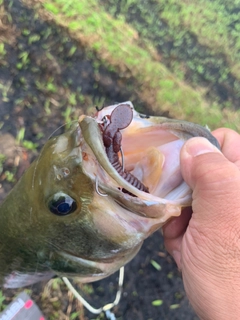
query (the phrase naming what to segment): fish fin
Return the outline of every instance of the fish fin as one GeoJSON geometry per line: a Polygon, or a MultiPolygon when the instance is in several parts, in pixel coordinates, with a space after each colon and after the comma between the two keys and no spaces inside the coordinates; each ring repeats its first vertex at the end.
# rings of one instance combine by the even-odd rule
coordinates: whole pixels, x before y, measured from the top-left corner
{"type": "Polygon", "coordinates": [[[38,273],[40,272],[26,274],[18,272],[13,272],[4,278],[4,287],[7,288],[11,288],[11,289],[23,287],[31,285],[36,283],[42,281],[50,280],[55,274],[54,273],[50,271],[45,271],[47,272],[38,273]]]}

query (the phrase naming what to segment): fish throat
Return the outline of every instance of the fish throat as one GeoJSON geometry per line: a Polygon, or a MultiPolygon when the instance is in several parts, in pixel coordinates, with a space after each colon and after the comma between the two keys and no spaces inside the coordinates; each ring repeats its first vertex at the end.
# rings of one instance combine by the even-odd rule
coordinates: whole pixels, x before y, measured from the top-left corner
{"type": "MultiPolygon", "coordinates": [[[[132,109],[129,105],[125,104],[121,104],[115,108],[110,116],[105,117],[102,119],[103,123],[102,128],[103,136],[103,142],[107,156],[110,162],[117,172],[121,176],[129,183],[136,188],[142,191],[149,193],[148,188],[136,177],[128,171],[124,169],[123,165],[119,159],[119,152],[121,152],[121,147],[122,135],[120,130],[124,129],[129,126],[133,118],[133,113],[132,109]]],[[[130,193],[126,190],[122,189],[123,192],[130,193]]]]}

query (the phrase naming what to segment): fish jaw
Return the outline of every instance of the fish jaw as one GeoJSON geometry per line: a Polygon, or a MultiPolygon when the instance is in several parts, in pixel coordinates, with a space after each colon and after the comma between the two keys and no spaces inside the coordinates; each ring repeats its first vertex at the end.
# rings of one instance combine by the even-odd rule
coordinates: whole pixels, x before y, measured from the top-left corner
{"type": "Polygon", "coordinates": [[[62,252],[55,253],[55,259],[61,261],[64,259],[66,271],[60,270],[60,272],[55,268],[55,273],[62,277],[63,276],[69,277],[71,278],[76,277],[80,279],[82,283],[87,283],[97,281],[107,277],[120,269],[124,265],[134,258],[134,257],[138,252],[142,245],[141,241],[136,248],[132,248],[131,253],[126,255],[122,254],[121,258],[115,256],[114,258],[110,259],[100,259],[102,261],[90,260],[73,255],[62,251],[62,252]],[[70,269],[74,270],[74,272],[68,271],[70,269]]]}

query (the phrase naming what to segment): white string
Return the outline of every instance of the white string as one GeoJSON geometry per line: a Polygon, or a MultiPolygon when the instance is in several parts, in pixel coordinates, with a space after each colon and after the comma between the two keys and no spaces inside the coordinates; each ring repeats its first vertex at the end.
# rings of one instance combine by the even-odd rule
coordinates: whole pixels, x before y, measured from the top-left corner
{"type": "Polygon", "coordinates": [[[68,279],[69,278],[63,277],[62,279],[68,288],[73,294],[89,311],[94,314],[100,314],[102,311],[105,312],[106,316],[109,320],[116,320],[115,316],[110,310],[120,302],[122,292],[122,288],[124,279],[124,267],[121,267],[119,271],[118,290],[116,294],[115,300],[111,303],[107,304],[102,307],[97,309],[91,306],[76,290],[73,286],[68,279]]]}

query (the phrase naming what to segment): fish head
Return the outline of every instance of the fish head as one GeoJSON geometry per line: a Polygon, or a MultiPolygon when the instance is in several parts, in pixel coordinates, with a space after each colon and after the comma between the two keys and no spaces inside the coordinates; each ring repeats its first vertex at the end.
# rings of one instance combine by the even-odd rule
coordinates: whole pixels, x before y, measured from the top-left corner
{"type": "Polygon", "coordinates": [[[99,192],[101,181],[108,183],[108,178],[91,149],[83,138],[81,127],[77,124],[64,134],[51,139],[46,143],[37,159],[32,165],[30,170],[31,182],[31,187],[29,191],[30,198],[34,200],[34,206],[31,207],[32,213],[30,228],[33,227],[39,247],[37,254],[39,263],[47,267],[57,274],[73,277],[78,276],[84,282],[94,281],[102,278],[114,272],[134,257],[139,250],[149,228],[146,219],[130,211],[109,194],[99,192]]]}

